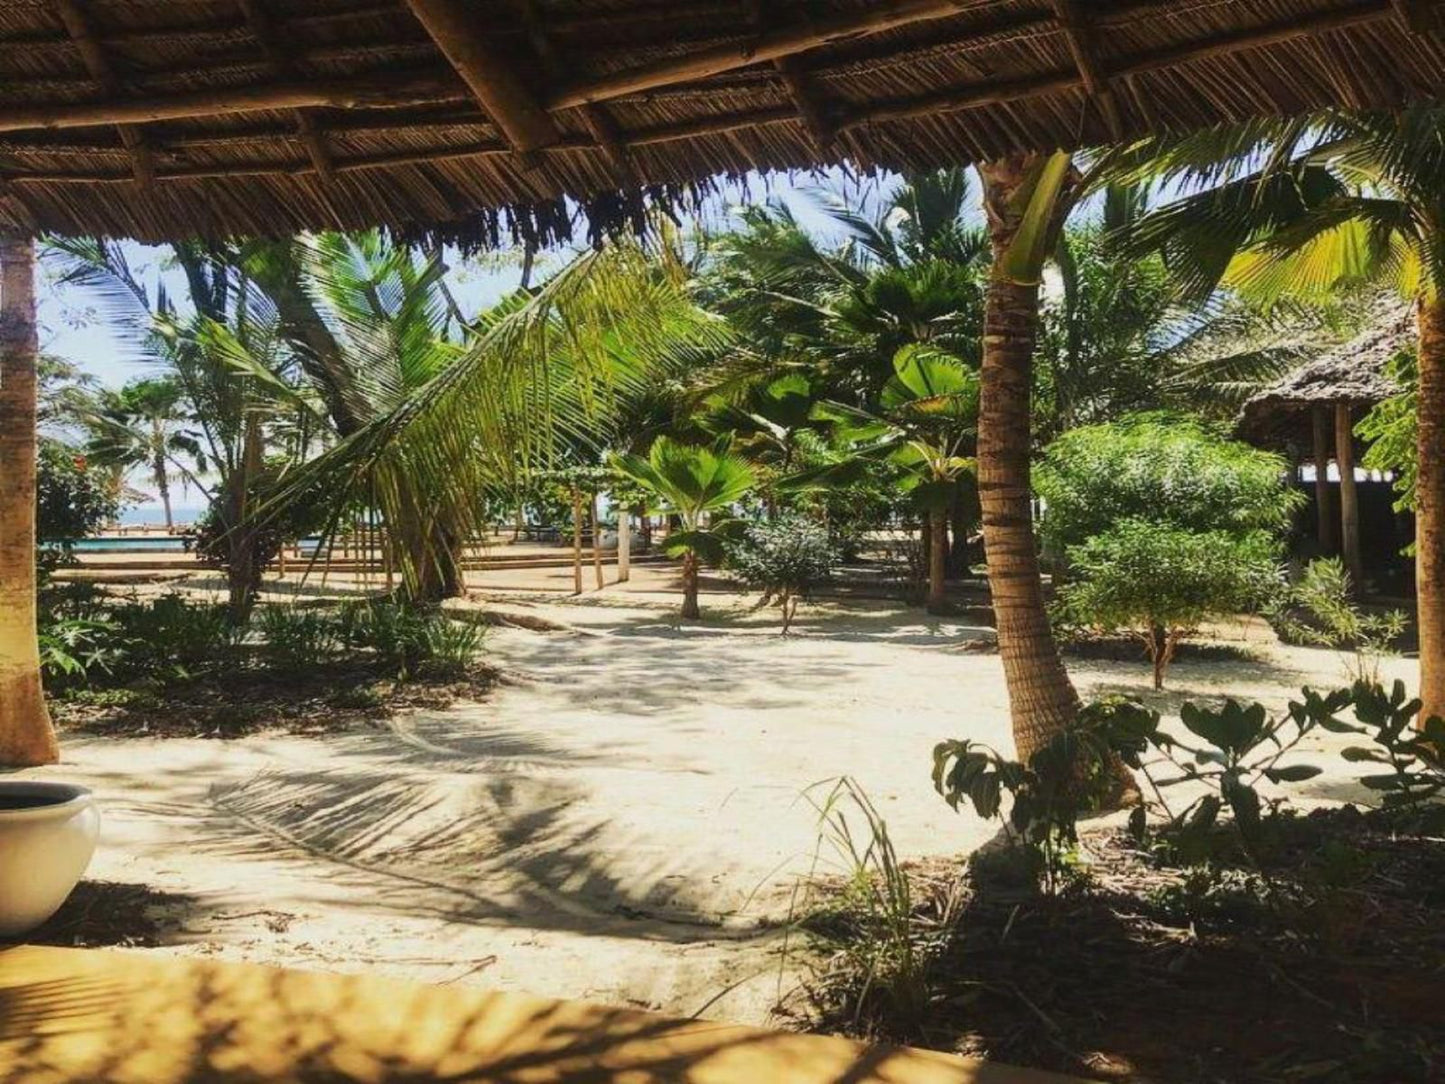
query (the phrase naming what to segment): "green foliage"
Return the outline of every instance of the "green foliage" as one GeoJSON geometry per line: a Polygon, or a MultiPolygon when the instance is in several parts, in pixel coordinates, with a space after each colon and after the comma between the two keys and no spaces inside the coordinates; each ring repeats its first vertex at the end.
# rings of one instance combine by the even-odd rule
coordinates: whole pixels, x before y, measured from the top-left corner
{"type": "Polygon", "coordinates": [[[403,679],[420,674],[439,676],[459,676],[472,664],[483,646],[486,631],[480,625],[449,619],[439,608],[385,601],[369,601],[344,607],[338,616],[342,640],[351,646],[373,650],[380,666],[403,679]]]}
{"type": "Polygon", "coordinates": [[[838,557],[827,528],[802,516],[787,515],[777,519],[750,525],[741,541],[728,549],[728,564],[747,586],[761,591],[780,608],[782,615],[782,633],[787,634],[800,602],[810,597],[812,591],[831,576],[838,557]]]}
{"type": "Polygon", "coordinates": [[[1396,681],[1388,694],[1378,682],[1357,681],[1350,692],[1355,715],[1367,732],[1372,731],[1373,746],[1350,746],[1342,754],[1348,761],[1386,767],[1388,771],[1365,775],[1359,780],[1363,785],[1380,794],[1382,803],[1387,808],[1405,807],[1418,812],[1424,803],[1445,793],[1445,721],[1436,716],[1426,720],[1422,728],[1416,730],[1416,722],[1421,706],[1421,700],[1408,698],[1403,682],[1396,681]]]}
{"type": "Polygon", "coordinates": [[[126,652],[118,641],[118,628],[113,623],[85,618],[68,617],[42,621],[37,632],[41,670],[47,689],[60,691],[89,683],[93,677],[111,677],[126,660],[126,652]]]}
{"type": "Polygon", "coordinates": [[[1315,765],[1287,762],[1296,747],[1316,729],[1348,734],[1353,727],[1336,717],[1351,701],[1349,689],[1321,695],[1306,687],[1300,701],[1292,701],[1285,715],[1271,716],[1262,704],[1243,705],[1231,698],[1218,707],[1204,707],[1188,701],[1180,710],[1183,727],[1203,745],[1175,738],[1156,726],[1147,736],[1152,746],[1180,772],[1177,776],[1157,781],[1145,770],[1162,799],[1162,789],[1187,782],[1206,784],[1210,790],[1177,814],[1169,810],[1172,825],[1197,839],[1211,834],[1223,808],[1231,810],[1234,827],[1248,850],[1261,840],[1266,804],[1256,788],[1265,780],[1275,783],[1304,781],[1318,775],[1322,769],[1315,765]]]}
{"type": "Polygon", "coordinates": [[[234,661],[234,649],[245,636],[245,627],[233,624],[226,606],[192,601],[179,594],[167,594],[146,602],[130,602],[115,607],[109,612],[124,658],[115,668],[116,677],[126,673],[133,676],[183,680],[194,675],[207,665],[228,665],[234,661]]]}
{"type": "Polygon", "coordinates": [[[1125,631],[1142,641],[1154,667],[1156,688],[1161,687],[1179,641],[1194,632],[1206,619],[1252,610],[1272,600],[1282,586],[1279,543],[1259,529],[1239,534],[1221,530],[1197,531],[1136,519],[1126,519],[1068,550],[1071,578],[1060,590],[1054,613],[1067,626],[1105,633],[1125,631]]]}
{"type": "Polygon", "coordinates": [[[1226,438],[1218,429],[1188,416],[1152,413],[1132,416],[1113,423],[1076,429],[1063,435],[1046,449],[1035,471],[1034,486],[1047,505],[1042,530],[1050,545],[1066,548],[1099,534],[1125,519],[1141,519],[1194,531],[1280,531],[1303,498],[1283,485],[1288,470],[1283,458],[1226,438]]]}
{"type": "Polygon", "coordinates": [[[1415,508],[1418,473],[1418,367],[1413,353],[1408,351],[1391,360],[1386,369],[1387,375],[1404,390],[1374,405],[1355,426],[1356,433],[1367,442],[1361,465],[1367,469],[1395,474],[1394,486],[1397,496],[1395,507],[1397,511],[1411,511],[1415,508]]]}
{"type": "Polygon", "coordinates": [[[295,606],[266,606],[253,613],[251,626],[262,637],[262,649],[268,665],[279,672],[300,672],[332,662],[344,649],[346,641],[341,624],[334,614],[318,609],[295,606]]]}
{"type": "Polygon", "coordinates": [[[118,516],[121,505],[119,491],[109,474],[91,467],[82,452],[51,438],[42,438],[38,445],[36,496],[38,542],[55,545],[89,536],[118,516]]]}
{"type": "MultiPolygon", "coordinates": [[[[852,1008],[854,1018],[881,1016],[902,1022],[905,1028],[916,1028],[925,1021],[930,987],[929,974],[947,930],[924,944],[913,929],[914,903],[910,876],[899,860],[884,820],[860,785],[846,777],[831,783],[820,799],[812,787],[805,795],[819,816],[820,845],[827,844],[847,881],[842,902],[832,913],[809,915],[808,928],[829,931],[843,925],[842,935],[829,938],[846,956],[844,969],[851,977],[849,985],[861,990],[852,1008]]],[[[951,915],[944,918],[944,927],[953,919],[951,915]]]]}
{"type": "Polygon", "coordinates": [[[956,812],[965,799],[980,818],[1001,819],[1012,841],[1040,857],[1032,866],[1043,874],[1046,887],[1053,892],[1062,882],[1077,841],[1077,820],[1081,814],[1098,806],[1112,785],[1111,768],[1115,756],[1135,768],[1148,739],[1157,732],[1158,716],[1136,705],[1116,700],[1091,705],[1083,711],[1074,727],[1060,734],[1033,755],[1027,765],[1003,757],[988,746],[969,740],[943,741],[934,747],[932,776],[935,789],[956,812]],[[1006,816],[1002,813],[1005,794],[1012,800],[1006,816]]]}
{"type": "Polygon", "coordinates": [[[1269,620],[1285,641],[1346,649],[1350,651],[1347,670],[1352,681],[1378,682],[1381,659],[1404,632],[1407,618],[1403,611],[1366,612],[1354,600],[1348,572],[1340,558],[1320,558],[1309,563],[1297,582],[1291,585],[1268,611],[1269,620]]]}

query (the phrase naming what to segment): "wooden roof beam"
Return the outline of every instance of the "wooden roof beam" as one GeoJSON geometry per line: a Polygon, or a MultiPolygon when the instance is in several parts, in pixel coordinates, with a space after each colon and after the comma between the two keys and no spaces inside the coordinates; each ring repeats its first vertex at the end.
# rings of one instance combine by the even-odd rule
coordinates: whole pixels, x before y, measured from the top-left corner
{"type": "Polygon", "coordinates": [[[1053,8],[1086,91],[1097,106],[1113,138],[1118,141],[1123,136],[1123,127],[1116,98],[1096,58],[1096,45],[1093,31],[1077,0],[1052,0],[1053,8]]]}
{"type": "Polygon", "coordinates": [[[536,163],[535,152],[560,141],[561,134],[544,106],[520,80],[508,62],[494,47],[469,6],[460,0],[406,0],[407,4],[441,51],[526,164],[536,163]]]}
{"type": "Polygon", "coordinates": [[[74,103],[53,103],[0,106],[0,132],[134,124],[235,113],[263,112],[311,107],[351,109],[431,104],[469,100],[467,88],[450,72],[428,71],[397,76],[388,75],[321,81],[286,82],[238,87],[219,87],[180,94],[74,103]]]}
{"type": "Polygon", "coordinates": [[[866,10],[813,20],[804,24],[771,30],[744,42],[730,43],[601,76],[566,88],[551,96],[546,104],[549,109],[569,108],[589,102],[598,102],[686,81],[697,80],[743,67],[764,63],[829,45],[914,24],[955,15],[977,5],[968,0],[875,0],[866,10]]]}
{"type": "MultiPolygon", "coordinates": [[[[264,0],[238,0],[238,4],[253,35],[261,45],[277,75],[286,78],[293,78],[299,75],[299,67],[291,50],[283,41],[270,14],[264,6],[264,0]]],[[[327,182],[335,181],[336,171],[320,125],[303,107],[291,110],[297,132],[318,175],[327,182]]]]}
{"type": "MultiPolygon", "coordinates": [[[[116,95],[122,92],[121,81],[95,35],[88,15],[80,0],[57,0],[58,13],[73,43],[90,75],[103,94],[116,95]]],[[[130,124],[118,125],[118,133],[131,158],[136,181],[144,187],[154,183],[156,176],[155,161],[144,134],[137,126],[130,124]]]]}
{"type": "MultiPolygon", "coordinates": [[[[640,185],[640,179],[628,147],[623,141],[621,128],[605,106],[587,103],[579,107],[578,111],[590,135],[602,149],[618,185],[623,188],[640,185]]],[[[561,78],[565,67],[564,58],[547,33],[546,21],[534,0],[523,0],[522,12],[527,34],[549,78],[561,78]]]]}

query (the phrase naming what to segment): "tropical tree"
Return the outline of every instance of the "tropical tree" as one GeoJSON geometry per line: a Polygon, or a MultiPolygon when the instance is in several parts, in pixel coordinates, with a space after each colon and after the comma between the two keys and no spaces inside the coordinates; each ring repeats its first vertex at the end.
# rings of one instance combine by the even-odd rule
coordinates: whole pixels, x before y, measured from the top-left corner
{"type": "Polygon", "coordinates": [[[133,379],[118,390],[101,392],[93,409],[81,415],[92,434],[86,453],[100,465],[125,470],[138,467],[147,471],[161,500],[167,529],[174,527],[170,488],[171,477],[181,455],[193,460],[202,474],[205,470],[204,454],[194,431],[188,428],[190,419],[181,385],[173,377],[133,379]]]}
{"type": "Polygon", "coordinates": [[[1445,107],[1421,106],[1394,113],[1329,112],[1295,120],[1264,120],[1149,141],[1132,151],[1154,175],[1185,188],[1185,194],[1142,219],[1130,235],[1130,251],[1160,251],[1188,297],[1204,298],[1221,286],[1259,298],[1316,297],[1368,283],[1388,283],[1415,306],[1418,331],[1416,406],[1418,461],[1415,489],[1421,720],[1445,715],[1445,455],[1445,257],[1445,107]]]}
{"type": "Polygon", "coordinates": [[[960,502],[959,485],[973,474],[974,462],[972,455],[978,404],[978,377],[965,363],[935,347],[917,344],[899,349],[894,359],[894,376],[882,389],[876,414],[837,403],[821,403],[814,411],[816,418],[833,423],[837,441],[851,444],[848,457],[794,474],[781,480],[780,488],[795,491],[851,485],[883,463],[900,470],[902,488],[927,521],[928,574],[927,609],[935,614],[946,610],[947,519],[950,508],[960,502]]]}
{"type": "Polygon", "coordinates": [[[611,461],[615,469],[650,493],[656,503],[651,511],[678,517],[680,528],[669,533],[664,541],[665,553],[683,558],[683,601],[681,614],[684,619],[699,619],[699,571],[702,563],[718,564],[723,558],[727,541],[737,536],[742,524],[730,516],[730,510],[753,486],[755,479],[752,466],[732,449],[731,436],[722,436],[710,446],[686,445],[664,435],[655,440],[646,458],[635,455],[615,455],[611,461]]]}

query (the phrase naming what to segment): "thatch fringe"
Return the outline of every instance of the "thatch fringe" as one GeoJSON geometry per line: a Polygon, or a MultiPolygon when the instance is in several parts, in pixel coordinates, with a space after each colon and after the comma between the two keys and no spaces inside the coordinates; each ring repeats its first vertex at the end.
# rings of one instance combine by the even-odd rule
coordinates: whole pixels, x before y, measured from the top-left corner
{"type": "Polygon", "coordinates": [[[427,0],[318,0],[297,6],[274,0],[194,0],[140,5],[128,0],[0,4],[0,225],[158,238],[379,224],[410,232],[438,222],[456,239],[488,244],[512,232],[528,242],[564,239],[579,208],[592,232],[632,228],[650,203],[693,200],[706,177],[815,167],[850,159],[869,168],[920,168],[1332,105],[1390,107],[1445,91],[1445,57],[1436,8],[1379,0],[904,0],[427,0]]]}

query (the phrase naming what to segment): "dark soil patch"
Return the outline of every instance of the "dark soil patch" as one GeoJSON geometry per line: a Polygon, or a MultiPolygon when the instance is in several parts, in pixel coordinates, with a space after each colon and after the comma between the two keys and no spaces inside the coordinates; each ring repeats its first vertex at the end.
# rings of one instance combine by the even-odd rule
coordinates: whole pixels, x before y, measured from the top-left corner
{"type": "Polygon", "coordinates": [[[1101,1079],[1286,1084],[1400,1084],[1445,1080],[1445,1035],[1437,1021],[1445,977],[1445,839],[1402,835],[1377,816],[1341,811],[1284,820],[1266,875],[1242,869],[1171,868],[1123,834],[1092,834],[1084,842],[1094,861],[1088,876],[1057,898],[981,887],[954,861],[913,867],[916,935],[927,956],[926,1010],[900,1020],[894,999],[866,987],[856,939],[878,935],[867,919],[850,925],[833,912],[819,934],[827,955],[807,990],[807,1027],[900,1041],[1101,1079]]]}
{"type": "Polygon", "coordinates": [[[463,676],[419,677],[405,681],[377,676],[375,670],[359,667],[323,667],[288,675],[238,669],[156,687],[146,686],[90,692],[83,689],[51,702],[52,715],[61,731],[118,737],[210,737],[230,739],[273,729],[296,734],[323,734],[352,728],[359,723],[380,721],[406,708],[443,708],[461,700],[481,698],[497,681],[498,674],[492,667],[475,666],[463,676]]]}
{"type": "Polygon", "coordinates": [[[55,915],[23,939],[27,944],[86,948],[109,947],[154,947],[167,943],[167,932],[177,929],[185,915],[197,908],[198,900],[190,895],[159,891],[146,885],[94,880],[80,882],[55,915]]]}

